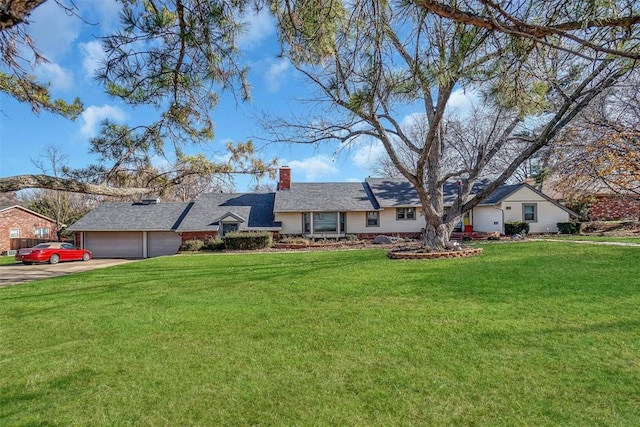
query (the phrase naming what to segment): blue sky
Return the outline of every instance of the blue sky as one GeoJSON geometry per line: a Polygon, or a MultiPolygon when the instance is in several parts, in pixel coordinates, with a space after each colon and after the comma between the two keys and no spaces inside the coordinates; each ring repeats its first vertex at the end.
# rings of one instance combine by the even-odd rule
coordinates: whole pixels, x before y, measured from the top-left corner
{"type": "MultiPolygon", "coordinates": [[[[82,99],[85,109],[81,116],[74,122],[44,112],[37,115],[26,105],[0,95],[0,177],[41,172],[31,160],[42,160],[43,148],[56,145],[67,157],[67,164],[72,167],[82,167],[94,161],[88,151],[90,137],[96,135],[101,120],[108,118],[114,121],[134,125],[149,122],[152,111],[142,108],[134,109],[104,94],[101,86],[93,80],[93,71],[100,61],[102,53],[97,36],[107,33],[117,25],[119,5],[115,0],[75,0],[83,20],[96,25],[88,25],[77,17],[70,16],[51,0],[38,7],[31,16],[30,33],[36,44],[49,62],[36,68],[33,73],[41,79],[50,81],[53,96],[72,101],[77,95],[82,99]]],[[[280,165],[291,166],[293,180],[300,182],[330,182],[361,181],[371,174],[370,167],[384,151],[381,145],[367,141],[336,154],[337,143],[310,146],[295,144],[269,144],[262,146],[257,138],[262,132],[255,118],[264,113],[283,116],[300,109],[300,102],[311,90],[287,60],[278,57],[280,50],[276,37],[274,21],[268,14],[247,16],[248,30],[239,44],[248,65],[253,100],[240,104],[229,94],[223,95],[220,103],[212,115],[215,125],[215,139],[206,146],[193,146],[189,153],[202,153],[213,159],[223,154],[227,143],[251,140],[260,148],[259,156],[266,160],[278,157],[280,165]]],[[[452,101],[456,107],[466,108],[469,98],[460,91],[455,93],[452,101]]],[[[235,182],[237,191],[245,191],[252,182],[247,178],[238,177],[235,182]]]]}

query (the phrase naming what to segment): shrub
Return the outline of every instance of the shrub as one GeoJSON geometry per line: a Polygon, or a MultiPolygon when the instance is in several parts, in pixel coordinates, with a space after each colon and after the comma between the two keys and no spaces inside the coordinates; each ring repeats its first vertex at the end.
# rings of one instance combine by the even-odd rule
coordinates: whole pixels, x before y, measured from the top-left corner
{"type": "Polygon", "coordinates": [[[183,243],[182,248],[183,251],[198,251],[202,249],[205,243],[201,240],[188,240],[183,243]]]}
{"type": "Polygon", "coordinates": [[[505,235],[527,234],[529,233],[530,227],[529,223],[525,222],[505,222],[505,235]]]}
{"type": "Polygon", "coordinates": [[[345,237],[346,241],[353,242],[355,242],[359,240],[357,235],[355,234],[347,234],[345,237]]]}
{"type": "Polygon", "coordinates": [[[579,233],[581,228],[581,223],[579,222],[573,221],[571,222],[561,222],[557,223],[557,225],[558,229],[561,234],[577,234],[579,233]]]}
{"type": "Polygon", "coordinates": [[[211,239],[204,247],[205,250],[214,251],[220,251],[225,249],[225,244],[223,240],[221,239],[211,239]]]}
{"type": "Polygon", "coordinates": [[[247,250],[267,248],[271,246],[273,242],[273,235],[269,232],[234,232],[226,234],[223,240],[226,248],[232,250],[247,250]]]}
{"type": "Polygon", "coordinates": [[[291,244],[303,244],[307,245],[311,243],[310,242],[309,240],[301,236],[287,236],[280,239],[280,243],[291,244]]]}

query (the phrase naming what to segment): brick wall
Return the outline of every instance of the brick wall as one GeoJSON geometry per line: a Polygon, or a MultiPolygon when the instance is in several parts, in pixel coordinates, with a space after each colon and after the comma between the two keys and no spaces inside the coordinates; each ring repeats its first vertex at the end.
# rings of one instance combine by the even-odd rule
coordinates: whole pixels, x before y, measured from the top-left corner
{"type": "Polygon", "coordinates": [[[640,220],[640,199],[634,199],[630,197],[626,197],[611,195],[603,195],[599,196],[595,196],[596,200],[589,205],[589,215],[591,220],[640,220]]]}
{"type": "Polygon", "coordinates": [[[10,250],[10,237],[11,229],[19,229],[19,238],[26,239],[32,239],[36,237],[35,232],[35,228],[49,228],[49,238],[52,240],[57,240],[57,231],[55,222],[48,220],[16,207],[13,207],[0,212],[0,254],[10,250]]]}

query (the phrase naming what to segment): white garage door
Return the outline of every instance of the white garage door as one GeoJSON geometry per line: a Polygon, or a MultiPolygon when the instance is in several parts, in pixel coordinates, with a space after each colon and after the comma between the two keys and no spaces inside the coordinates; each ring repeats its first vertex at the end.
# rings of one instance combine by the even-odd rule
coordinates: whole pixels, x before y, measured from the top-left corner
{"type": "Polygon", "coordinates": [[[92,251],[95,258],[139,258],[143,257],[143,245],[142,232],[85,232],[84,237],[84,247],[92,251]]]}
{"type": "Polygon", "coordinates": [[[167,255],[172,255],[177,253],[182,243],[181,237],[176,232],[148,232],[148,256],[153,257],[167,255]]]}

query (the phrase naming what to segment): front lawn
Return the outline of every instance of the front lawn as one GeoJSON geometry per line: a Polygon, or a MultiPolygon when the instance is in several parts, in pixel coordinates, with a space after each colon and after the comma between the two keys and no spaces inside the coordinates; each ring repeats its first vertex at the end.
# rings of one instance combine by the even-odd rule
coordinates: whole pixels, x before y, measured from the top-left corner
{"type": "Polygon", "coordinates": [[[583,235],[578,234],[574,235],[562,235],[542,236],[540,238],[557,240],[578,241],[610,242],[619,243],[625,243],[640,244],[640,236],[636,237],[625,237],[607,236],[587,235],[583,235]]]}
{"type": "Polygon", "coordinates": [[[15,256],[11,255],[13,256],[0,256],[0,265],[3,265],[12,264],[16,263],[15,258],[15,256]]]}
{"type": "Polygon", "coordinates": [[[554,242],[485,245],[483,256],[464,259],[420,261],[392,261],[380,250],[330,252],[195,255],[159,258],[0,289],[0,425],[363,425],[552,425],[637,425],[640,408],[640,248],[566,244],[554,242]]]}

